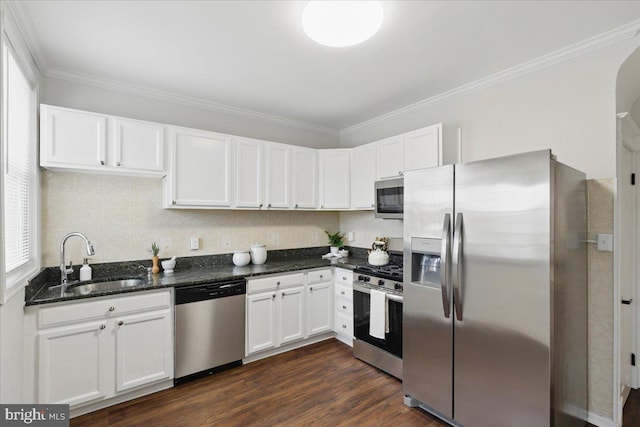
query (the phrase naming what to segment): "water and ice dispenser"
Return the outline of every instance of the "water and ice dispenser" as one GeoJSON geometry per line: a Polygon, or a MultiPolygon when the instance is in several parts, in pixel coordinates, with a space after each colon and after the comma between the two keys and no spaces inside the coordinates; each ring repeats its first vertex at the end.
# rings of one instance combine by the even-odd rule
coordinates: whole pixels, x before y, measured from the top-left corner
{"type": "Polygon", "coordinates": [[[440,269],[441,267],[441,239],[412,237],[411,240],[411,279],[412,283],[436,288],[440,289],[441,283],[440,269]]]}

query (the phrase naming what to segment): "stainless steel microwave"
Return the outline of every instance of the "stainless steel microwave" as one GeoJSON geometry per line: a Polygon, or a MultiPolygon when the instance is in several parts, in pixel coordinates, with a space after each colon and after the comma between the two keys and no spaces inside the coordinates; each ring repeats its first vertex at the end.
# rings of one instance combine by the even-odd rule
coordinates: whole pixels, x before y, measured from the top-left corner
{"type": "Polygon", "coordinates": [[[393,179],[381,180],[375,182],[375,218],[392,219],[402,219],[404,210],[404,178],[395,178],[393,179]]]}

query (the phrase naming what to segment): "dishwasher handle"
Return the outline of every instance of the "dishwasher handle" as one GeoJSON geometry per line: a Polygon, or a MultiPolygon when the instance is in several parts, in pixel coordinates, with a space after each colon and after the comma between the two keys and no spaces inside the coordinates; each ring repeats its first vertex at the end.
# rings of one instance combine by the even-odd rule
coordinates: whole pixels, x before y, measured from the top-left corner
{"type": "Polygon", "coordinates": [[[237,295],[241,295],[246,294],[246,282],[244,279],[231,282],[224,282],[180,287],[176,287],[175,294],[175,305],[221,298],[237,295]]]}

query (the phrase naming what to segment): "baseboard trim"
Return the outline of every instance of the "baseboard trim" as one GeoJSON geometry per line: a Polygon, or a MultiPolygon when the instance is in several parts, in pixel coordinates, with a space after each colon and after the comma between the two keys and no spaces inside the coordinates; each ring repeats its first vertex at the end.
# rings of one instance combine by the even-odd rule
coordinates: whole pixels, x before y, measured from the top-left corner
{"type": "Polygon", "coordinates": [[[587,416],[587,420],[589,423],[599,427],[617,427],[615,423],[612,419],[606,418],[603,416],[596,414],[592,412],[588,412],[587,416]]]}
{"type": "Polygon", "coordinates": [[[255,354],[250,355],[242,360],[244,364],[250,363],[295,349],[299,348],[315,343],[328,339],[336,337],[333,331],[291,343],[255,354]]]}

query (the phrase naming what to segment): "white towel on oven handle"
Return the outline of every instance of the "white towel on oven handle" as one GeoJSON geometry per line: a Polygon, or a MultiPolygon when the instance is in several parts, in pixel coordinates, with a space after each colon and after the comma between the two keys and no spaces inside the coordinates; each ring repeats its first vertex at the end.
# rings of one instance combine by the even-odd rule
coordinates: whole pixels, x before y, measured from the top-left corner
{"type": "Polygon", "coordinates": [[[385,339],[385,333],[389,332],[388,319],[388,305],[386,295],[386,293],[375,289],[370,289],[370,315],[369,334],[374,337],[381,339],[385,339]]]}

